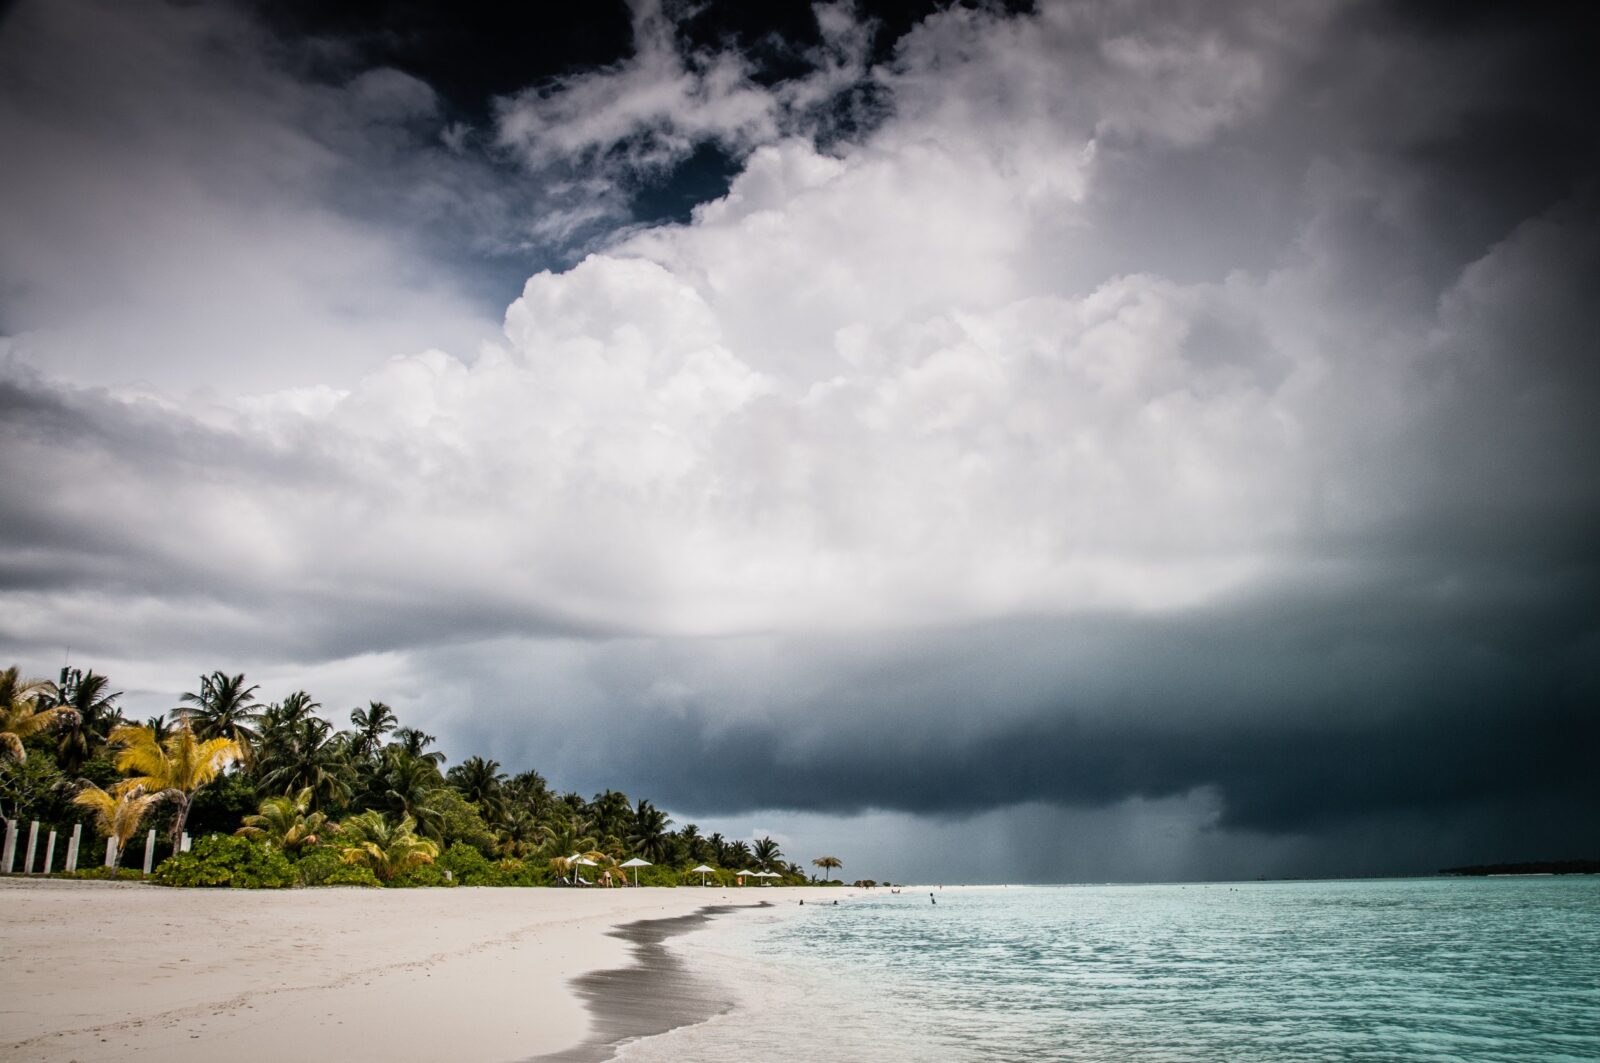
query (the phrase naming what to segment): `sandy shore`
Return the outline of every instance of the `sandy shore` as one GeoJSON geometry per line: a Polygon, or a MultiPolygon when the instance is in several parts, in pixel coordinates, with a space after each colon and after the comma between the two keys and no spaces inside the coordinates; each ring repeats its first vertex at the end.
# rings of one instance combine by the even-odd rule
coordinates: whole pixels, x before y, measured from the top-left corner
{"type": "Polygon", "coordinates": [[[56,1063],[161,1058],[169,1063],[330,1058],[499,1063],[571,1049],[596,1035],[593,1017],[572,981],[580,975],[630,966],[630,942],[606,932],[624,923],[687,916],[708,905],[749,906],[768,898],[792,906],[802,897],[840,898],[853,891],[801,889],[646,889],[577,891],[537,889],[211,891],[167,889],[151,885],[0,880],[0,1059],[56,1063]]]}

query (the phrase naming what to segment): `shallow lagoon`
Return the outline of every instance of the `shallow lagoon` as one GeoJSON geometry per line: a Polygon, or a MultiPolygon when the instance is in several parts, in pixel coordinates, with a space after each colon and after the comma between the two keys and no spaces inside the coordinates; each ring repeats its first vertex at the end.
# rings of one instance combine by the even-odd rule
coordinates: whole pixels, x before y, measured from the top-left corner
{"type": "Polygon", "coordinates": [[[936,889],[877,891],[852,901],[729,918],[677,945],[686,964],[725,983],[735,1007],[716,1019],[625,1046],[618,1058],[635,1063],[688,1059],[716,1063],[804,1056],[821,1060],[1172,1061],[1436,1060],[1541,1063],[1600,1060],[1600,878],[1572,877],[936,889]]]}

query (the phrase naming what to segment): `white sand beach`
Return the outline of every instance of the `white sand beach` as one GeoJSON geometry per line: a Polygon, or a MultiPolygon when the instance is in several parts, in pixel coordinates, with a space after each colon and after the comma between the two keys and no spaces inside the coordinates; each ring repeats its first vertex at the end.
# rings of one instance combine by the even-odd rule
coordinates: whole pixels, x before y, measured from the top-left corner
{"type": "Polygon", "coordinates": [[[172,1063],[310,1058],[433,1061],[518,1060],[570,1048],[589,1036],[591,1017],[569,983],[581,973],[628,965],[629,945],[606,932],[622,923],[690,914],[707,905],[795,904],[801,898],[841,898],[855,891],[812,889],[475,889],[425,890],[304,889],[284,891],[177,890],[142,884],[0,880],[0,1059],[56,1063],[161,1058],[172,1063]]]}

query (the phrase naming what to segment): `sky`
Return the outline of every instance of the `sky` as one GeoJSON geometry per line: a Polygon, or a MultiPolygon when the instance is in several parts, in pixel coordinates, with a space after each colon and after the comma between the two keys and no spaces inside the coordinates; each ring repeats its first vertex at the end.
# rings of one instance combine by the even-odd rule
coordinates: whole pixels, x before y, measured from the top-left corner
{"type": "Polygon", "coordinates": [[[792,860],[837,854],[849,879],[1044,882],[1408,873],[1467,863],[1594,856],[1600,825],[1600,230],[1592,28],[1556,5],[1304,0],[1185,5],[1128,0],[1015,3],[317,3],[13,0],[0,15],[0,659],[47,677],[67,663],[109,674],[131,716],[163,712],[213,668],[246,673],[269,700],[306,688],[335,720],[377,698],[459,758],[476,753],[588,795],[610,785],[729,838],[772,834],[792,860]]]}

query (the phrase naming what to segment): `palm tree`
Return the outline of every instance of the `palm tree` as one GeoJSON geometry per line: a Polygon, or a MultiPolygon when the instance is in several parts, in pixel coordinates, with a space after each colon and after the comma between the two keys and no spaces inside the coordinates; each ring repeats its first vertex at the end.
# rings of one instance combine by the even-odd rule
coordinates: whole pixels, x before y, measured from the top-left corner
{"type": "Polygon", "coordinates": [[[671,854],[672,842],[666,831],[672,821],[660,810],[654,807],[649,801],[641,799],[633,816],[634,828],[628,840],[638,854],[659,863],[664,862],[671,854]]]}
{"type": "Polygon", "coordinates": [[[542,824],[544,840],[540,847],[546,853],[559,857],[576,852],[581,853],[598,851],[593,821],[585,815],[568,811],[562,811],[555,814],[542,824]]]}
{"type": "Polygon", "coordinates": [[[258,813],[244,817],[243,826],[234,833],[242,836],[258,838],[268,845],[290,854],[304,846],[317,844],[323,832],[325,817],[322,813],[309,810],[313,790],[308,786],[295,795],[269,798],[260,804],[258,813]]]}
{"type": "Polygon", "coordinates": [[[590,804],[599,834],[621,838],[630,834],[633,827],[633,810],[626,794],[608,789],[602,793],[596,795],[590,804]]]}
{"type": "Polygon", "coordinates": [[[321,708],[321,704],[314,701],[310,695],[303,689],[292,693],[285,697],[280,704],[281,711],[285,719],[293,724],[312,717],[317,709],[321,708]]]}
{"type": "Polygon", "coordinates": [[[711,847],[707,839],[700,836],[698,825],[694,823],[686,823],[678,832],[678,836],[684,848],[685,854],[689,860],[704,863],[711,847]]]}
{"type": "Polygon", "coordinates": [[[118,770],[133,776],[125,785],[135,784],[151,794],[172,801],[177,808],[172,828],[172,836],[175,846],[181,836],[195,792],[212,781],[240,756],[240,747],[234,739],[223,737],[202,740],[188,727],[178,727],[163,741],[158,741],[150,728],[125,724],[111,732],[110,743],[118,749],[113,760],[118,770]]]}
{"type": "Polygon", "coordinates": [[[811,861],[813,865],[823,869],[825,874],[825,881],[831,878],[826,873],[832,870],[842,867],[842,862],[839,858],[832,856],[822,856],[811,861]]]}
{"type": "Polygon", "coordinates": [[[511,806],[501,827],[499,850],[503,856],[522,858],[530,855],[544,847],[554,832],[530,810],[519,806],[511,806]]]}
{"type": "Polygon", "coordinates": [[[73,803],[94,811],[96,829],[103,836],[114,840],[113,875],[117,873],[127,842],[136,835],[151,806],[161,798],[159,794],[147,793],[137,783],[127,782],[114,787],[110,793],[89,782],[73,797],[73,803]]]}
{"type": "Polygon", "coordinates": [[[370,701],[368,709],[364,710],[358,708],[351,711],[350,718],[355,729],[356,739],[355,750],[357,755],[362,758],[376,754],[382,745],[384,736],[398,727],[398,721],[392,709],[381,701],[370,701]]]}
{"type": "Polygon", "coordinates": [[[314,807],[347,801],[351,792],[351,771],[339,733],[334,732],[331,724],[319,717],[308,715],[291,725],[266,732],[257,765],[263,789],[282,795],[305,791],[314,807]]]}
{"type": "Polygon", "coordinates": [[[391,744],[368,773],[356,802],[357,807],[409,817],[422,834],[437,839],[441,836],[441,816],[431,798],[444,784],[435,764],[424,757],[413,756],[395,744],[391,744]]]}
{"type": "Polygon", "coordinates": [[[0,672],[0,759],[22,761],[26,759],[25,739],[48,728],[64,724],[72,711],[69,707],[51,704],[55,690],[54,685],[45,680],[21,678],[18,667],[14,665],[0,672]]]}
{"type": "Polygon", "coordinates": [[[756,841],[753,851],[754,859],[761,865],[762,869],[770,869],[771,865],[781,860],[782,854],[778,845],[771,837],[762,837],[756,841]]]}
{"type": "Polygon", "coordinates": [[[438,854],[438,847],[432,842],[418,837],[414,831],[416,823],[408,814],[392,825],[380,812],[370,811],[350,818],[341,826],[341,833],[350,844],[343,848],[342,859],[345,863],[369,867],[380,881],[387,882],[416,866],[432,862],[438,854]]]}
{"type": "Polygon", "coordinates": [[[56,689],[56,705],[72,710],[62,718],[56,759],[59,766],[70,774],[76,774],[98,749],[108,741],[110,731],[124,722],[114,703],[121,692],[107,693],[108,677],[63,667],[56,689]]]}
{"type": "Polygon", "coordinates": [[[427,734],[416,728],[400,728],[394,731],[390,747],[397,747],[412,758],[425,761],[435,766],[441,764],[446,758],[442,751],[426,749],[436,741],[436,736],[427,734]]]}
{"type": "Polygon", "coordinates": [[[151,731],[157,741],[164,741],[173,734],[174,729],[169,719],[165,716],[157,715],[147,719],[142,726],[151,731]]]}
{"type": "Polygon", "coordinates": [[[499,762],[474,755],[448,771],[446,778],[448,783],[470,801],[477,805],[484,819],[491,824],[501,824],[506,819],[507,807],[504,788],[507,777],[500,769],[499,762]]]}
{"type": "Polygon", "coordinates": [[[240,757],[247,758],[258,737],[253,725],[259,722],[258,704],[253,695],[260,688],[255,685],[246,687],[244,674],[229,676],[219,670],[200,678],[200,692],[185,692],[179,700],[185,704],[171,710],[170,715],[174,722],[189,727],[200,740],[220,738],[230,739],[238,744],[240,757]]]}
{"type": "Polygon", "coordinates": [[[554,798],[544,777],[534,770],[529,770],[512,777],[502,788],[508,811],[503,826],[510,836],[509,840],[514,848],[541,845],[547,829],[543,824],[553,810],[554,798]]]}
{"type": "Polygon", "coordinates": [[[253,748],[252,767],[262,771],[266,770],[262,765],[282,756],[302,739],[303,725],[309,720],[320,720],[312,711],[319,706],[303,691],[297,691],[282,700],[268,705],[257,714],[255,721],[258,736],[253,748]]]}
{"type": "Polygon", "coordinates": [[[751,862],[752,856],[749,845],[740,839],[725,845],[724,859],[721,863],[725,867],[745,866],[751,862]]]}

